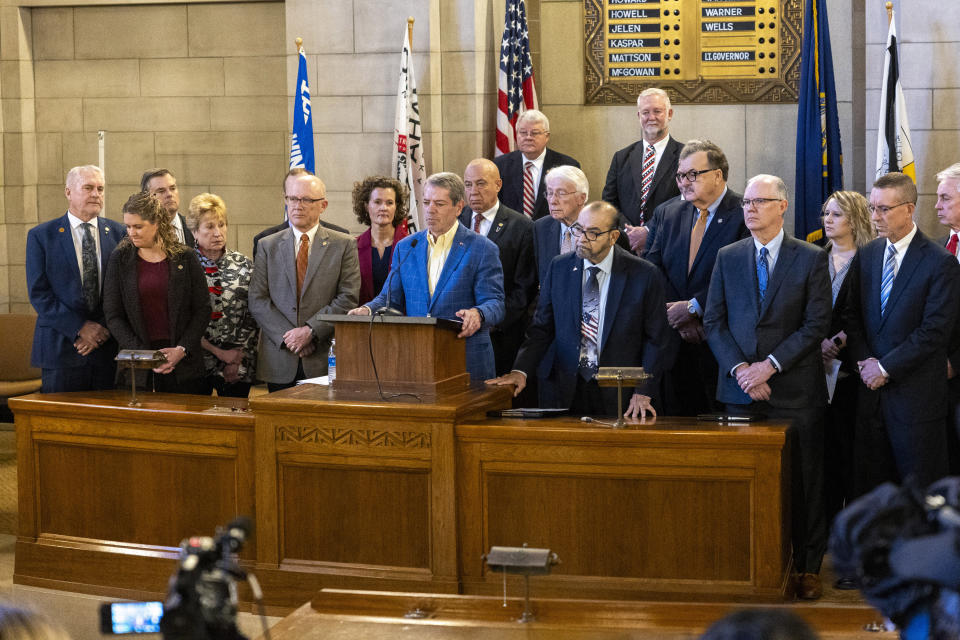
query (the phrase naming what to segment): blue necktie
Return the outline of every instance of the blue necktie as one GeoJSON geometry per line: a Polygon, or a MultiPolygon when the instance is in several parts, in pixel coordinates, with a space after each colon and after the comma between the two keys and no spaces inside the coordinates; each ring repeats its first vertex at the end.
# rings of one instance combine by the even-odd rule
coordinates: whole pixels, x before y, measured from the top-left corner
{"type": "Polygon", "coordinates": [[[581,335],[579,373],[585,380],[589,381],[595,376],[598,366],[598,348],[599,306],[600,293],[598,277],[599,267],[593,266],[588,268],[588,278],[583,291],[583,302],[581,328],[581,335]]]}
{"type": "Polygon", "coordinates": [[[768,250],[766,247],[761,247],[759,254],[759,258],[757,262],[757,273],[759,300],[761,304],[764,300],[769,278],[769,266],[767,258],[768,250]]]}
{"type": "Polygon", "coordinates": [[[881,317],[883,316],[890,294],[895,276],[896,257],[897,251],[895,246],[892,243],[889,247],[887,257],[884,263],[882,274],[880,304],[881,302],[881,317]]]}

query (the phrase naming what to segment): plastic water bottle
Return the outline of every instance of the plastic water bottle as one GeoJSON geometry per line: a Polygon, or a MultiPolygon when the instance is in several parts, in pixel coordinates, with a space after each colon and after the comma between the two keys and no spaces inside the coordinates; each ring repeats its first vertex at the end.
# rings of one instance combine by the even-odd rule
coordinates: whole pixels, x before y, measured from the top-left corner
{"type": "Polygon", "coordinates": [[[328,378],[330,385],[336,380],[336,365],[335,342],[335,338],[331,343],[328,353],[328,378]]]}

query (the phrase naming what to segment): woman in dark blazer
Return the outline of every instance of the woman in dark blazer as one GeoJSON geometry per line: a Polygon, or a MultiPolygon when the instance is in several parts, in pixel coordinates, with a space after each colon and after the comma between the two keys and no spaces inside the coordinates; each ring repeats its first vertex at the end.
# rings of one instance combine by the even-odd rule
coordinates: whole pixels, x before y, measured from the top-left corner
{"type": "Polygon", "coordinates": [[[380,291],[391,268],[393,246],[409,234],[405,222],[408,209],[408,191],[397,179],[374,175],[354,184],[352,196],[354,212],[359,222],[370,227],[356,239],[361,275],[361,284],[358,303],[362,305],[373,299],[380,291]]]}
{"type": "Polygon", "coordinates": [[[138,377],[139,382],[156,391],[183,393],[203,393],[204,368],[200,343],[210,318],[211,310],[205,275],[195,253],[179,242],[165,211],[156,198],[146,193],[135,193],[123,206],[123,219],[128,234],[111,255],[103,285],[104,309],[108,329],[117,340],[121,349],[152,349],[162,351],[168,361],[152,370],[152,383],[138,377]]]}

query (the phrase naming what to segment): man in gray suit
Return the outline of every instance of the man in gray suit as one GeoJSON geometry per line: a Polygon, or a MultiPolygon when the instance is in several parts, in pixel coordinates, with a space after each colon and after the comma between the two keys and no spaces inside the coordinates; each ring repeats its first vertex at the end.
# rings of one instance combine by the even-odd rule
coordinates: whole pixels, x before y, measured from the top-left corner
{"type": "Polygon", "coordinates": [[[360,273],[355,239],[347,235],[319,226],[319,218],[327,206],[324,183],[313,174],[288,175],[284,183],[284,194],[290,227],[261,240],[249,291],[249,309],[261,328],[257,369],[259,377],[267,382],[270,392],[293,386],[300,379],[325,375],[327,371],[327,355],[333,334],[333,326],[318,319],[320,314],[345,313],[358,305],[360,273]]]}

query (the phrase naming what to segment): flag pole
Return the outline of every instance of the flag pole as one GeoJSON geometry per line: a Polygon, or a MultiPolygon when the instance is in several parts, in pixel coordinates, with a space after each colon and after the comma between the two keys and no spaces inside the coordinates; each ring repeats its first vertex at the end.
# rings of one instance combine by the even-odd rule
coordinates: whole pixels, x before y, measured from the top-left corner
{"type": "Polygon", "coordinates": [[[412,54],[413,27],[415,20],[412,16],[407,18],[408,37],[410,44],[410,50],[412,54]]]}
{"type": "Polygon", "coordinates": [[[885,6],[888,18],[888,27],[893,18],[893,5],[892,1],[886,1],[885,6]]]}

